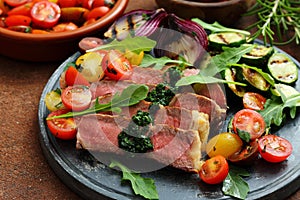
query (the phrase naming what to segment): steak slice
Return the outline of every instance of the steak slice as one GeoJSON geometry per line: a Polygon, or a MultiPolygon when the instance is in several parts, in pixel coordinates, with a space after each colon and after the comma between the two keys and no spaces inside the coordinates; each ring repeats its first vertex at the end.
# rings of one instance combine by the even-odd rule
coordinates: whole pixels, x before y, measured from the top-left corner
{"type": "MultiPolygon", "coordinates": [[[[199,170],[201,163],[200,161],[201,157],[201,143],[199,135],[196,130],[185,130],[177,128],[164,124],[161,124],[150,127],[151,139],[154,149],[154,151],[143,154],[138,154],[136,158],[145,158],[154,160],[167,166],[168,165],[183,170],[191,172],[195,172],[199,170]]],[[[85,149],[94,153],[111,153],[119,155],[124,155],[126,152],[118,147],[118,136],[122,129],[126,127],[129,124],[130,120],[126,117],[101,114],[90,114],[82,117],[78,125],[76,148],[79,149],[85,149]]],[[[129,160],[135,160],[129,157],[128,157],[129,160]]]]}
{"type": "Polygon", "coordinates": [[[131,119],[116,115],[98,114],[90,114],[82,116],[78,126],[76,148],[79,149],[84,149],[95,152],[105,152],[120,153],[120,150],[118,146],[118,136],[122,129],[126,127],[129,123],[131,119]]]}
{"type": "Polygon", "coordinates": [[[151,68],[146,68],[135,66],[137,67],[133,67],[133,72],[129,80],[133,81],[134,83],[147,84],[151,84],[156,85],[160,83],[164,82],[164,76],[163,71],[151,68]]]}
{"type": "Polygon", "coordinates": [[[154,126],[153,126],[151,130],[152,134],[151,139],[154,149],[148,156],[153,159],[159,162],[164,164],[169,165],[175,168],[190,172],[196,172],[200,170],[201,164],[201,143],[199,135],[196,130],[185,130],[178,128],[173,127],[163,124],[159,124],[154,126]]]}
{"type": "Polygon", "coordinates": [[[201,142],[205,144],[207,140],[209,133],[210,128],[209,125],[209,117],[206,113],[200,112],[196,110],[189,110],[184,108],[176,107],[166,106],[160,108],[155,115],[154,124],[166,124],[173,127],[182,129],[186,130],[190,130],[189,129],[198,131],[200,138],[201,142]]]}
{"type": "Polygon", "coordinates": [[[221,108],[215,101],[205,96],[196,94],[194,93],[178,93],[180,94],[176,94],[168,106],[172,106],[184,108],[191,110],[197,110],[201,112],[205,113],[209,115],[210,127],[210,134],[214,135],[218,133],[221,126],[225,119],[226,115],[226,109],[221,108]]]}

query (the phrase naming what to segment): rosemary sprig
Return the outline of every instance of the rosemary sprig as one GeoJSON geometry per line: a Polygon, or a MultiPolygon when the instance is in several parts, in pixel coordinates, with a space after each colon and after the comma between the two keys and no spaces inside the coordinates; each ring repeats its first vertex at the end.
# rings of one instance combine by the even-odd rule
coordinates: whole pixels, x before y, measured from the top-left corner
{"type": "Polygon", "coordinates": [[[246,28],[248,30],[255,28],[257,28],[256,32],[252,35],[252,39],[262,36],[265,44],[267,43],[279,45],[283,45],[288,44],[294,41],[298,44],[300,43],[300,0],[257,0],[256,4],[244,15],[247,16],[255,15],[259,18],[257,21],[246,28]],[[283,37],[287,32],[287,31],[292,29],[293,35],[287,39],[283,37]],[[274,42],[274,36],[277,35],[278,41],[274,42]]]}

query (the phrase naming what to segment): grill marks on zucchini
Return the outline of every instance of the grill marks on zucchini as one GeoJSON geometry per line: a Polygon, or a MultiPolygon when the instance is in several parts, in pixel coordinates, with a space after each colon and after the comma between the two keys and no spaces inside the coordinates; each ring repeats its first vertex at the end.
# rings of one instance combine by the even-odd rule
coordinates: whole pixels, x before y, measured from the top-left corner
{"type": "Polygon", "coordinates": [[[252,50],[248,53],[242,56],[241,61],[246,64],[253,66],[258,66],[262,68],[265,68],[266,64],[267,64],[268,60],[270,57],[274,52],[274,48],[270,46],[270,47],[265,46],[257,44],[242,44],[245,46],[253,46],[252,50]]]}
{"type": "Polygon", "coordinates": [[[298,69],[295,63],[286,55],[282,53],[274,53],[270,58],[268,62],[268,69],[273,78],[279,82],[287,84],[293,84],[298,78],[298,69]]]}
{"type": "Polygon", "coordinates": [[[209,45],[212,49],[221,50],[223,49],[221,48],[225,46],[230,47],[237,47],[241,45],[242,44],[246,43],[246,36],[242,34],[233,32],[222,32],[218,33],[213,33],[208,36],[209,44],[209,45]]]}

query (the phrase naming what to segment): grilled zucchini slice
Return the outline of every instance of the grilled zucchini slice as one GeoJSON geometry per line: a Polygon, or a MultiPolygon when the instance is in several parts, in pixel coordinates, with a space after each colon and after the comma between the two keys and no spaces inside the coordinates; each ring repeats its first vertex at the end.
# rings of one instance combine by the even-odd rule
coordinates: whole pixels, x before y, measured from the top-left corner
{"type": "Polygon", "coordinates": [[[264,69],[270,57],[274,52],[274,48],[270,46],[268,47],[263,45],[255,44],[243,44],[243,46],[253,46],[252,50],[246,54],[241,57],[241,62],[251,66],[257,66],[264,69]]]}
{"type": "Polygon", "coordinates": [[[274,79],[281,83],[290,84],[292,84],[296,82],[298,78],[298,70],[297,66],[286,54],[277,52],[270,57],[267,64],[269,72],[274,79]]]}
{"type": "Polygon", "coordinates": [[[244,34],[233,32],[219,32],[217,33],[213,33],[208,35],[209,47],[216,50],[222,50],[222,47],[226,46],[227,47],[238,47],[243,44],[246,43],[246,37],[244,34]]]}
{"type": "MultiPolygon", "coordinates": [[[[228,81],[233,82],[237,81],[237,69],[233,67],[232,68],[228,68],[224,70],[224,75],[223,75],[225,80],[228,81]]],[[[237,85],[235,84],[228,83],[228,87],[233,93],[239,97],[243,97],[246,91],[246,87],[237,85]]]]}
{"type": "Polygon", "coordinates": [[[250,68],[246,67],[240,67],[242,68],[238,69],[237,74],[238,79],[240,79],[240,81],[248,83],[255,88],[261,91],[268,91],[270,87],[270,85],[264,77],[258,72],[250,68]]]}

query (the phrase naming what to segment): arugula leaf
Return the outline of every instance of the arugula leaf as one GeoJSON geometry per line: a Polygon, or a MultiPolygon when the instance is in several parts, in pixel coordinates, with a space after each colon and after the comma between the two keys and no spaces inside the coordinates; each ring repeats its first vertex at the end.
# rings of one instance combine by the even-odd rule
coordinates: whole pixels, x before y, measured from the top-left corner
{"type": "Polygon", "coordinates": [[[203,76],[202,73],[201,74],[188,76],[187,77],[183,77],[174,85],[177,86],[181,86],[190,85],[196,83],[208,84],[211,83],[227,83],[234,84],[242,86],[246,86],[246,84],[238,82],[234,82],[228,81],[211,76],[203,76]]]}
{"type": "Polygon", "coordinates": [[[274,96],[272,96],[272,98],[267,100],[265,104],[264,109],[258,112],[263,116],[263,117],[266,123],[266,126],[270,128],[271,124],[275,124],[276,126],[280,126],[285,118],[286,117],[286,113],[284,111],[285,108],[290,108],[290,113],[289,113],[291,118],[294,118],[296,114],[296,108],[300,100],[300,94],[296,94],[288,97],[283,98],[274,96]]]}
{"type": "Polygon", "coordinates": [[[222,190],[224,194],[235,197],[240,199],[244,199],[246,198],[249,191],[249,187],[248,183],[241,177],[246,177],[250,175],[245,169],[236,167],[237,166],[230,166],[230,170],[226,178],[223,182],[223,185],[222,190]]]}
{"type": "Polygon", "coordinates": [[[117,93],[112,98],[111,102],[104,104],[99,104],[98,97],[96,100],[95,105],[90,108],[87,109],[79,112],[69,112],[65,114],[60,115],[51,117],[45,120],[49,120],[59,118],[65,118],[79,116],[87,114],[94,113],[101,111],[108,111],[112,110],[116,111],[120,111],[119,107],[124,107],[133,105],[138,103],[142,100],[146,98],[149,90],[148,86],[141,84],[132,84],[123,90],[121,94],[117,93]]]}
{"type": "Polygon", "coordinates": [[[150,39],[145,36],[138,36],[134,37],[128,37],[123,40],[119,41],[118,40],[114,40],[111,42],[107,44],[102,45],[86,51],[89,52],[100,50],[102,49],[107,50],[113,49],[115,50],[119,50],[124,52],[126,50],[133,51],[137,53],[141,52],[142,51],[149,51],[155,47],[156,43],[156,41],[150,39]]]}
{"type": "Polygon", "coordinates": [[[122,181],[126,181],[126,180],[130,181],[131,185],[133,190],[136,195],[140,195],[147,199],[159,199],[159,196],[153,179],[149,178],[144,178],[142,177],[137,173],[130,170],[126,167],[118,162],[114,161],[113,160],[109,167],[114,168],[112,167],[116,167],[120,168],[123,174],[122,181]]]}
{"type": "Polygon", "coordinates": [[[256,67],[251,66],[244,64],[238,64],[232,63],[234,64],[227,64],[230,66],[240,67],[243,68],[243,67],[251,69],[259,73],[270,85],[274,86],[275,82],[273,78],[270,74],[264,72],[260,69],[256,67]]]}
{"type": "Polygon", "coordinates": [[[210,61],[207,67],[202,70],[201,69],[201,74],[204,75],[213,76],[222,71],[223,71],[229,67],[228,64],[231,63],[236,63],[240,60],[243,55],[249,52],[250,52],[253,47],[251,46],[241,46],[239,47],[234,47],[236,48],[230,47],[223,47],[223,52],[215,56],[211,57],[210,61]]]}
{"type": "Polygon", "coordinates": [[[171,58],[165,56],[158,58],[156,58],[152,56],[149,54],[145,54],[141,63],[139,66],[142,67],[148,67],[152,66],[155,69],[162,69],[166,64],[170,63],[179,64],[183,64],[188,66],[192,66],[193,65],[185,61],[180,60],[176,60],[170,59],[171,58]]]}

